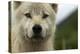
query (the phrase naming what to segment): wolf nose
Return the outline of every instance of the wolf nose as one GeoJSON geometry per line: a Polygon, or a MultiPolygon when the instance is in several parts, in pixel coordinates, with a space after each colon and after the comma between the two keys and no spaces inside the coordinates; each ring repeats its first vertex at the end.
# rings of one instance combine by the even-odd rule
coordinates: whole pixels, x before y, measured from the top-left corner
{"type": "Polygon", "coordinates": [[[36,24],[37,25],[34,25],[32,29],[34,33],[40,33],[42,31],[42,27],[41,26],[36,24]]]}

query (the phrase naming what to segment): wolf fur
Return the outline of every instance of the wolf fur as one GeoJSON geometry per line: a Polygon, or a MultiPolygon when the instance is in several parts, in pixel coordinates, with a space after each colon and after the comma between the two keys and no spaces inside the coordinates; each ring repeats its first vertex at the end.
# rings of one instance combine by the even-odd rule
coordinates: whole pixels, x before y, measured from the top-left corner
{"type": "Polygon", "coordinates": [[[55,26],[55,21],[57,9],[57,5],[55,4],[40,3],[32,3],[28,2],[30,3],[24,2],[19,2],[15,1],[13,4],[13,8],[15,8],[11,11],[15,12],[13,14],[14,17],[12,17],[12,24],[11,28],[12,26],[11,31],[11,52],[15,53],[16,52],[25,52],[38,51],[42,51],[53,50],[54,49],[53,45],[54,47],[54,37],[56,25],[55,26]],[[45,39],[41,40],[29,39],[33,36],[32,27],[36,24],[40,24],[42,27],[42,31],[41,36],[45,39]],[[30,19],[23,15],[29,12],[30,11],[32,15],[32,19],[30,19]],[[46,19],[42,19],[42,11],[46,12],[45,13],[49,15],[46,19]]]}

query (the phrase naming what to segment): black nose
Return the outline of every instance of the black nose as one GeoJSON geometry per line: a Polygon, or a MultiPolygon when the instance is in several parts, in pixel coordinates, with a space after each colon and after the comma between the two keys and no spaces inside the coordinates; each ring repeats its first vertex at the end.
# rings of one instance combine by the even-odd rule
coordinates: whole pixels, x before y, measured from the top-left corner
{"type": "Polygon", "coordinates": [[[42,27],[41,26],[36,24],[37,25],[34,25],[32,29],[35,34],[36,32],[36,34],[41,32],[42,31],[42,27]]]}

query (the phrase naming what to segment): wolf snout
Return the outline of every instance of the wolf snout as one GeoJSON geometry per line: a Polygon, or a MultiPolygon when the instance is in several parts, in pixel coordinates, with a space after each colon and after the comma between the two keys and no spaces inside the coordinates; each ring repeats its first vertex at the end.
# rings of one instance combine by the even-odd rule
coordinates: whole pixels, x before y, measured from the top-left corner
{"type": "Polygon", "coordinates": [[[32,29],[35,34],[40,34],[42,31],[42,27],[40,25],[36,24],[37,25],[34,25],[32,29]]]}

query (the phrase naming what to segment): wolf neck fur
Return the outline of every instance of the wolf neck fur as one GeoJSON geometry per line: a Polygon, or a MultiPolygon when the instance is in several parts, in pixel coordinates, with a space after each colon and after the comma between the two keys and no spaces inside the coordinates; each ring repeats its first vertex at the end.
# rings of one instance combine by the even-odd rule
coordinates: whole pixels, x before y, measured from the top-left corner
{"type": "Polygon", "coordinates": [[[23,39],[21,42],[19,42],[20,49],[19,47],[20,53],[22,51],[26,52],[26,51],[30,52],[28,51],[44,51],[49,50],[53,50],[53,46],[52,39],[50,39],[44,42],[37,42],[27,41],[23,39]]]}

